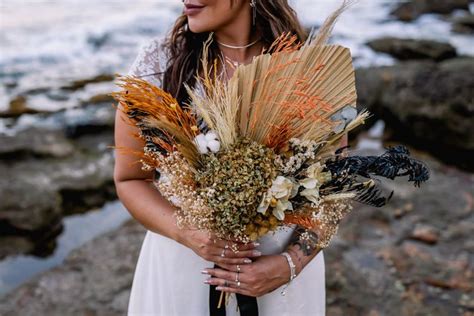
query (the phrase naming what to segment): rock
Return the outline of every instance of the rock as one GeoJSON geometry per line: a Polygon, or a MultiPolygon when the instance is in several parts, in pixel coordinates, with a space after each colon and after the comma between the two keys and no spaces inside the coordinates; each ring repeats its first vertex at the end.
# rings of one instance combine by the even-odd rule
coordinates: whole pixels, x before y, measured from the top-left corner
{"type": "MultiPolygon", "coordinates": [[[[34,241],[40,249],[45,242],[50,243],[52,235],[60,225],[64,216],[75,213],[83,212],[102,205],[107,201],[117,199],[113,182],[113,168],[114,164],[113,151],[106,146],[113,144],[113,135],[109,132],[88,137],[82,137],[73,141],[65,138],[64,133],[49,131],[41,135],[37,129],[32,128],[11,136],[2,136],[0,150],[3,161],[0,161],[0,227],[3,236],[27,238],[34,241]],[[28,149],[28,138],[32,143],[28,149]],[[20,140],[16,145],[14,139],[20,140]]],[[[0,241],[0,257],[10,254],[11,247],[3,248],[0,241]]],[[[16,250],[26,249],[23,247],[16,250]]]]}
{"type": "Polygon", "coordinates": [[[421,59],[429,59],[439,61],[455,57],[457,55],[456,50],[451,44],[428,40],[405,39],[390,37],[386,37],[374,40],[367,43],[367,45],[376,51],[386,53],[400,60],[421,59]]]}
{"type": "Polygon", "coordinates": [[[94,77],[78,80],[76,80],[72,82],[68,85],[62,87],[62,89],[67,90],[72,90],[70,91],[78,90],[84,88],[87,84],[94,83],[110,81],[114,81],[114,76],[109,74],[101,74],[94,77]]]}
{"type": "Polygon", "coordinates": [[[472,14],[468,14],[470,15],[467,15],[455,18],[453,22],[453,26],[452,29],[454,32],[468,34],[473,34],[474,32],[474,15],[472,14]]]}
{"type": "Polygon", "coordinates": [[[388,187],[395,190],[395,195],[389,203],[381,209],[360,205],[344,220],[339,229],[338,236],[325,251],[327,284],[327,311],[334,311],[336,315],[413,315],[467,315],[471,310],[470,304],[473,300],[474,268],[472,264],[472,252],[469,245],[473,241],[472,232],[474,225],[474,207],[471,202],[474,194],[470,188],[474,187],[474,175],[448,167],[426,156],[414,154],[427,163],[431,172],[430,180],[417,189],[407,182],[397,181],[387,183],[388,187]],[[409,204],[412,210],[400,218],[395,215],[396,210],[404,207],[409,204]],[[428,244],[424,241],[412,239],[414,234],[425,239],[437,239],[436,243],[428,244]]]}
{"type": "Polygon", "coordinates": [[[417,18],[423,14],[429,13],[448,14],[454,11],[459,9],[469,11],[469,0],[413,0],[406,2],[402,2],[390,13],[394,16],[403,21],[411,21],[417,18]]]}
{"type": "Polygon", "coordinates": [[[108,133],[113,134],[113,130],[115,118],[115,108],[110,104],[102,103],[100,104],[92,104],[70,111],[64,112],[60,120],[62,120],[64,125],[65,131],[68,137],[75,139],[88,135],[108,133]]]}
{"type": "Polygon", "coordinates": [[[359,104],[368,109],[380,119],[385,121],[392,139],[405,142],[421,149],[427,150],[444,161],[451,163],[468,170],[474,170],[474,135],[474,126],[472,122],[474,114],[474,58],[455,58],[437,64],[432,62],[406,62],[393,66],[358,69],[356,73],[359,104]]]}
{"type": "Polygon", "coordinates": [[[413,239],[418,240],[424,242],[428,244],[435,244],[437,243],[439,238],[439,234],[435,228],[427,225],[422,225],[418,224],[415,228],[411,236],[413,239]]]}
{"type": "Polygon", "coordinates": [[[45,176],[40,174],[31,174],[26,170],[22,170],[7,168],[1,165],[0,170],[1,175],[0,180],[0,230],[4,233],[22,233],[43,230],[50,227],[51,223],[55,223],[61,220],[60,198],[59,194],[53,189],[48,188],[50,184],[45,176]]]}
{"type": "Polygon", "coordinates": [[[114,102],[114,101],[113,97],[109,94],[98,94],[91,97],[87,100],[82,103],[86,104],[105,103],[110,103],[114,102]]]}
{"type": "Polygon", "coordinates": [[[38,111],[34,109],[29,108],[27,103],[27,99],[24,95],[20,95],[15,97],[11,100],[9,104],[9,108],[5,111],[0,111],[0,117],[17,117],[23,114],[31,114],[38,113],[38,111]]]}
{"type": "Polygon", "coordinates": [[[49,271],[43,273],[15,290],[10,294],[0,299],[0,315],[12,315],[122,315],[126,314],[133,275],[140,248],[145,232],[144,228],[135,222],[129,221],[120,228],[95,239],[87,243],[70,253],[62,265],[49,271]]]}
{"type": "Polygon", "coordinates": [[[53,130],[41,129],[36,127],[32,127],[21,131],[12,137],[4,134],[0,134],[0,160],[9,160],[14,159],[17,161],[22,157],[52,157],[61,158],[69,156],[74,152],[73,144],[66,138],[64,132],[57,130],[53,130]]]}

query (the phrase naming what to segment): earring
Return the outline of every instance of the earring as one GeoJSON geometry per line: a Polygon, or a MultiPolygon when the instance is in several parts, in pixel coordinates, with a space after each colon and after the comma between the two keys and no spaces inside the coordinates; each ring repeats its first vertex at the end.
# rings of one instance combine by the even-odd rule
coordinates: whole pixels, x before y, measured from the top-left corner
{"type": "Polygon", "coordinates": [[[256,0],[251,0],[250,3],[251,8],[252,6],[253,12],[253,16],[252,18],[253,22],[254,27],[256,23],[256,17],[257,13],[256,11],[257,7],[256,4],[256,0]]]}

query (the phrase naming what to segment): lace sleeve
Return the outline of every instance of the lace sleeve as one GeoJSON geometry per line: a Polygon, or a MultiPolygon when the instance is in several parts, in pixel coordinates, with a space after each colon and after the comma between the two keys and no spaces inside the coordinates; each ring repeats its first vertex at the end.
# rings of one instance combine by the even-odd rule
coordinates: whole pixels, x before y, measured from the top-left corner
{"type": "Polygon", "coordinates": [[[161,38],[155,38],[141,47],[135,60],[132,64],[128,72],[128,75],[141,78],[161,88],[164,73],[167,65],[167,55],[164,47],[163,46],[164,40],[161,38]]]}

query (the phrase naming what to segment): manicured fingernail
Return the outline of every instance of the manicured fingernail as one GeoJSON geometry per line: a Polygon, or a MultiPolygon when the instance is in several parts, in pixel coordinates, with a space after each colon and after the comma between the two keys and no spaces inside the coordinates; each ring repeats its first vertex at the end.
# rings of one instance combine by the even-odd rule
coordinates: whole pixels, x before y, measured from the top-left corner
{"type": "Polygon", "coordinates": [[[216,286],[216,290],[223,290],[223,287],[222,286],[218,286],[217,288],[216,286]]]}
{"type": "Polygon", "coordinates": [[[210,273],[206,270],[202,270],[201,273],[204,274],[208,274],[210,273]]]}
{"type": "Polygon", "coordinates": [[[256,247],[260,246],[260,243],[256,242],[255,242],[252,244],[256,247]]]}
{"type": "Polygon", "coordinates": [[[256,250],[251,253],[255,256],[261,256],[261,252],[256,250]]]}
{"type": "Polygon", "coordinates": [[[210,279],[207,279],[203,282],[206,284],[210,284],[210,279]]]}
{"type": "Polygon", "coordinates": [[[247,263],[252,263],[252,260],[248,259],[244,259],[244,262],[247,263]]]}

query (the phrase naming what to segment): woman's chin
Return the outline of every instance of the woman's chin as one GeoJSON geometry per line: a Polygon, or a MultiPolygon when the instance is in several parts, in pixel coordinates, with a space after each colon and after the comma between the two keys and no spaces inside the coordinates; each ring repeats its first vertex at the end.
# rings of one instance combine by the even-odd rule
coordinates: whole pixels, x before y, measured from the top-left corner
{"type": "Polygon", "coordinates": [[[203,25],[199,23],[192,23],[192,21],[189,21],[188,23],[189,29],[191,32],[196,33],[200,33],[209,31],[212,29],[207,25],[203,25]]]}

